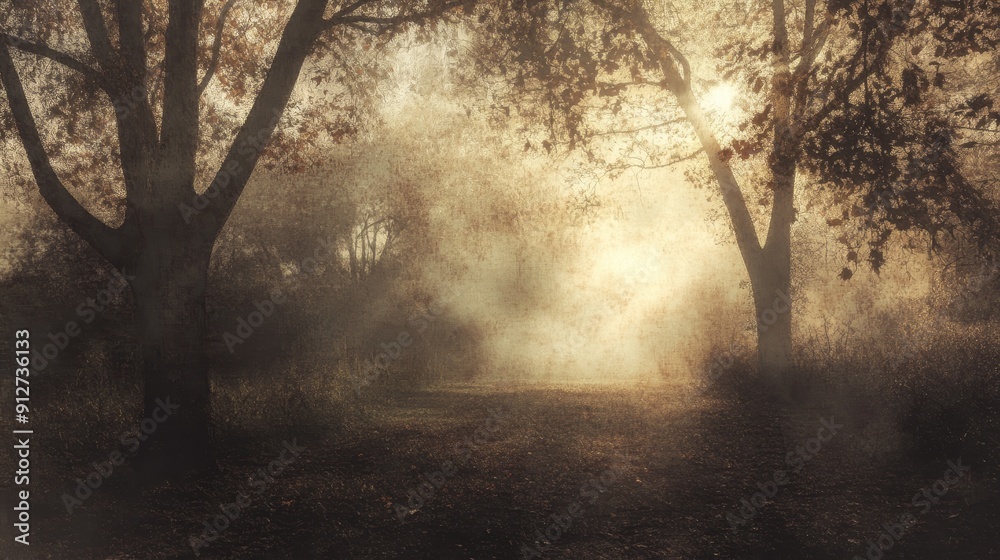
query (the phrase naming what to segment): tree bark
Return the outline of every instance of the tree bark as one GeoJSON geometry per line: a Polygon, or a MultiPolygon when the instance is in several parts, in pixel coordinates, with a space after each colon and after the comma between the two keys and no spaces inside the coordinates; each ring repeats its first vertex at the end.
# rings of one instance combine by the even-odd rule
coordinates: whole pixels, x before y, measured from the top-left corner
{"type": "MultiPolygon", "coordinates": [[[[774,112],[773,141],[768,163],[772,176],[773,201],[767,235],[759,260],[757,273],[751,272],[758,331],[758,358],[761,375],[766,379],[785,387],[787,374],[792,362],[792,341],[791,334],[792,314],[790,293],[791,275],[791,225],[794,220],[794,189],[797,164],[799,157],[799,140],[791,131],[794,87],[791,72],[785,0],[772,0],[773,31],[772,54],[773,73],[770,96],[774,112]]],[[[804,41],[811,41],[811,21],[805,27],[804,41]]]]}
{"type": "Polygon", "coordinates": [[[779,125],[770,159],[772,178],[773,201],[766,240],[755,263],[748,263],[755,306],[758,330],[758,358],[761,375],[770,380],[784,385],[793,357],[791,328],[792,324],[791,276],[791,225],[795,219],[794,190],[798,153],[797,142],[788,131],[787,126],[779,125]]]}
{"type": "Polygon", "coordinates": [[[135,298],[137,327],[141,348],[141,368],[144,387],[142,432],[148,436],[139,446],[136,467],[148,478],[155,480],[181,477],[214,469],[209,363],[204,343],[207,328],[206,295],[209,261],[212,243],[207,240],[185,243],[183,238],[154,232],[144,235],[144,247],[138,255],[130,283],[135,298]]]}
{"type": "Polygon", "coordinates": [[[789,235],[778,243],[781,247],[768,245],[754,262],[746,263],[750,278],[755,309],[757,332],[758,365],[761,376],[766,380],[780,384],[784,383],[792,363],[793,350],[791,333],[792,319],[792,303],[790,295],[790,278],[791,278],[788,246],[789,235]]]}
{"type": "MultiPolygon", "coordinates": [[[[729,163],[722,155],[722,148],[691,88],[689,65],[683,55],[656,31],[643,11],[631,15],[633,24],[657,57],[665,79],[665,87],[673,94],[704,150],[719,188],[733,227],[735,238],[750,279],[755,308],[759,373],[763,378],[783,385],[792,361],[791,315],[792,311],[790,294],[791,264],[790,226],[794,219],[794,186],[796,165],[797,141],[790,131],[789,118],[791,90],[787,56],[787,34],[784,29],[784,6],[780,0],[775,0],[775,76],[772,98],[775,102],[776,122],[774,143],[770,159],[774,200],[766,239],[761,243],[742,191],[729,163]]],[[[606,1],[597,0],[598,5],[611,6],[606,1]]]]}
{"type": "Polygon", "coordinates": [[[408,23],[420,23],[461,6],[462,0],[447,1],[385,17],[358,13],[370,0],[350,1],[328,18],[324,17],[330,0],[298,0],[282,35],[262,87],[205,195],[195,190],[199,132],[199,99],[217,67],[224,15],[220,20],[210,66],[200,83],[197,78],[200,22],[205,0],[169,1],[163,60],[165,82],[159,131],[150,97],[145,90],[147,67],[141,1],[115,0],[119,36],[113,42],[99,0],[77,0],[95,67],[44,45],[18,40],[0,32],[0,78],[20,137],[42,197],[62,221],[128,277],[135,300],[144,384],[144,416],[138,451],[139,470],[158,478],[171,478],[213,468],[209,368],[203,340],[207,331],[205,297],[211,248],[247,184],[288,103],[304,63],[323,32],[337,26],[363,28],[378,35],[408,23]],[[125,220],[121,226],[112,229],[89,212],[62,183],[49,161],[10,51],[11,47],[42,56],[95,80],[114,103],[126,196],[125,220]]]}
{"type": "Polygon", "coordinates": [[[767,237],[763,246],[759,244],[758,237],[738,183],[729,165],[720,156],[721,147],[711,131],[701,110],[689,88],[675,96],[705,150],[731,219],[738,246],[751,283],[757,332],[758,371],[765,380],[781,385],[785,382],[792,363],[793,352],[791,331],[792,319],[792,307],[790,294],[791,276],[791,224],[794,219],[794,159],[786,156],[791,146],[776,146],[774,151],[782,156],[773,158],[778,162],[773,169],[773,186],[774,198],[767,237]]]}

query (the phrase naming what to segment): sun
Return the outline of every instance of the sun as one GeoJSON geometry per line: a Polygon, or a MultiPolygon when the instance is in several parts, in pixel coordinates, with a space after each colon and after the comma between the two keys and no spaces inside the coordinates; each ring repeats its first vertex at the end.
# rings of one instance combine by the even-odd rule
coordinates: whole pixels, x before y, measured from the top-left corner
{"type": "Polygon", "coordinates": [[[731,84],[725,83],[721,83],[712,87],[707,93],[705,97],[706,104],[708,109],[717,112],[727,112],[732,108],[736,95],[736,90],[731,84]]]}

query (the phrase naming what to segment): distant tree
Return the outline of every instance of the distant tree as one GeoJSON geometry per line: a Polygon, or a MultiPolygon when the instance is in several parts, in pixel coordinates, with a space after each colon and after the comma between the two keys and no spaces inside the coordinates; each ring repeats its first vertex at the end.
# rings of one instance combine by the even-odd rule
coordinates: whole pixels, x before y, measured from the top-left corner
{"type": "Polygon", "coordinates": [[[137,308],[137,329],[140,340],[146,417],[166,398],[180,407],[140,452],[140,467],[153,475],[176,476],[213,467],[208,361],[205,353],[206,313],[205,294],[212,249],[270,141],[288,169],[303,168],[308,147],[315,142],[333,141],[355,129],[375,58],[362,55],[405,26],[428,23],[452,13],[463,2],[455,0],[358,1],[300,0],[295,2],[174,0],[116,1],[79,0],[72,12],[61,2],[4,0],[0,12],[0,81],[4,84],[7,130],[15,129],[40,193],[55,214],[109,263],[127,275],[137,308]],[[313,96],[293,102],[293,91],[304,72],[310,79],[313,96]],[[321,53],[311,64],[306,61],[313,52],[321,53]]]}
{"type": "MultiPolygon", "coordinates": [[[[884,247],[895,230],[923,231],[934,245],[938,235],[962,223],[984,243],[994,224],[990,201],[962,176],[955,153],[953,124],[920,97],[928,88],[945,86],[916,70],[919,52],[908,48],[928,38],[933,12],[917,9],[915,0],[775,0],[768,2],[649,3],[638,0],[498,0],[480,14],[479,68],[510,83],[489,82],[492,103],[501,110],[504,118],[528,131],[529,147],[581,149],[589,161],[611,169],[664,167],[704,157],[723,202],[750,280],[756,313],[760,370],[771,378],[782,379],[792,360],[791,227],[796,218],[796,192],[808,185],[827,190],[838,202],[831,226],[850,220],[861,225],[867,256],[858,255],[862,247],[845,236],[848,265],[865,262],[878,272],[884,261],[884,247]],[[731,86],[747,117],[737,125],[727,125],[718,111],[706,110],[707,93],[718,84],[731,86]],[[546,127],[546,137],[531,142],[530,132],[537,123],[546,127]],[[755,207],[748,200],[770,208],[767,216],[754,220],[755,207]],[[687,57],[693,51],[703,62],[700,68],[687,57]],[[694,151],[685,147],[693,135],[694,151]]],[[[848,279],[853,271],[847,266],[841,276],[848,279]]]]}

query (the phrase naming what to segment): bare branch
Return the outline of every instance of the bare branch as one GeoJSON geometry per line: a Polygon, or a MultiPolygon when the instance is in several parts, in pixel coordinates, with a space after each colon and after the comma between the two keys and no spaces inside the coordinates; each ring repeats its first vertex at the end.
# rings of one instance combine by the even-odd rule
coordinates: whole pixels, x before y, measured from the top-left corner
{"type": "Polygon", "coordinates": [[[146,70],[146,59],[145,38],[143,34],[142,18],[143,2],[139,0],[115,0],[119,31],[121,53],[133,74],[140,76],[144,75],[146,70]]]}
{"type": "Polygon", "coordinates": [[[369,28],[371,33],[378,35],[408,23],[420,23],[429,19],[440,16],[454,9],[471,4],[471,0],[449,0],[427,9],[402,15],[386,17],[363,15],[353,15],[356,11],[371,0],[359,0],[347,6],[327,19],[327,26],[331,28],[340,25],[345,25],[353,27],[371,25],[374,29],[369,28]]]}
{"type": "Polygon", "coordinates": [[[0,32],[0,40],[9,46],[25,52],[38,55],[58,63],[87,77],[96,79],[98,75],[97,71],[68,54],[51,48],[45,45],[29,41],[15,36],[0,32]]]}
{"type": "Polygon", "coordinates": [[[59,218],[117,268],[121,266],[124,256],[122,236],[119,232],[103,223],[86,210],[64,186],[52,166],[41,139],[18,73],[6,42],[0,42],[0,76],[21,142],[24,148],[41,195],[59,218]]]}
{"type": "Polygon", "coordinates": [[[665,162],[659,163],[649,163],[643,162],[640,164],[627,164],[628,167],[637,169],[648,170],[668,168],[693,159],[705,151],[704,149],[700,148],[686,155],[678,156],[665,162]]]}
{"type": "Polygon", "coordinates": [[[678,124],[686,122],[687,118],[678,118],[662,122],[638,127],[626,130],[609,130],[590,133],[590,136],[596,137],[603,136],[607,136],[625,134],[633,134],[644,131],[657,129],[672,125],[678,124]]]}
{"type": "Polygon", "coordinates": [[[220,59],[223,33],[227,17],[237,0],[228,0],[222,8],[216,26],[211,58],[209,65],[201,81],[198,85],[197,89],[199,97],[203,93],[211,81],[217,69],[220,59]]]}
{"type": "Polygon", "coordinates": [[[164,82],[163,111],[160,141],[163,151],[163,172],[169,172],[171,177],[166,181],[176,188],[193,191],[198,132],[199,98],[197,87],[197,53],[199,29],[204,0],[171,0],[169,4],[164,63],[164,82]]]}
{"type": "Polygon", "coordinates": [[[376,30],[369,28],[357,23],[347,23],[346,26],[353,29],[366,34],[377,37],[379,34],[376,30]]]}
{"type": "MultiPolygon", "coordinates": [[[[299,0],[283,32],[275,55],[261,89],[229,150],[222,166],[217,173],[209,189],[209,193],[215,192],[213,199],[203,213],[203,219],[210,231],[217,233],[226,222],[254,170],[264,147],[271,137],[288,103],[304,62],[327,25],[322,16],[328,0],[299,0]]],[[[185,214],[185,207],[180,207],[181,214],[185,214]]]]}
{"type": "Polygon", "coordinates": [[[106,72],[113,71],[118,65],[120,58],[111,43],[106,24],[97,0],[78,0],[78,4],[84,22],[84,26],[94,55],[101,67],[106,72]]]}

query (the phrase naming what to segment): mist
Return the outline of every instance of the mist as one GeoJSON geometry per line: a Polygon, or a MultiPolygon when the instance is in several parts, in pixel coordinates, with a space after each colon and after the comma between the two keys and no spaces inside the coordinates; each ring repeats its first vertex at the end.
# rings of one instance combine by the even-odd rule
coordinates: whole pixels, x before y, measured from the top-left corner
{"type": "Polygon", "coordinates": [[[235,1],[38,2],[4,3],[0,21],[0,327],[15,373],[0,388],[16,440],[0,465],[8,473],[2,558],[437,559],[919,559],[1000,557],[993,531],[1000,523],[1000,198],[996,170],[1000,124],[1000,15],[992,0],[907,0],[660,3],[616,0],[298,0],[282,3],[235,1]]]}

